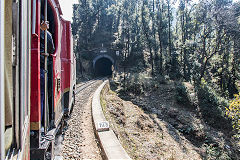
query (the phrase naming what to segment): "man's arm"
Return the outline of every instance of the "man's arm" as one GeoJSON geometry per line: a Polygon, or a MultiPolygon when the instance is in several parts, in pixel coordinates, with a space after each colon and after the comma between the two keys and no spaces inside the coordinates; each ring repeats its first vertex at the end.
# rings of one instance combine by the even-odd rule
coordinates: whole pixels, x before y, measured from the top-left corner
{"type": "Polygon", "coordinates": [[[47,37],[48,45],[48,49],[47,49],[49,54],[53,54],[55,50],[55,49],[52,36],[50,32],[47,31],[47,37]]]}

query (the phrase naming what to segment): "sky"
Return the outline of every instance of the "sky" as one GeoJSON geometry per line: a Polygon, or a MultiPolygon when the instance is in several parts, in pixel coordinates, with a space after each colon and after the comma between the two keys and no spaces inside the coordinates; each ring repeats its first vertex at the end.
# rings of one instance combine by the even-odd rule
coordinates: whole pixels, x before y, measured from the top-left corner
{"type": "Polygon", "coordinates": [[[63,18],[66,20],[72,21],[72,17],[73,13],[72,5],[78,3],[78,0],[59,0],[60,5],[63,13],[63,18]]]}

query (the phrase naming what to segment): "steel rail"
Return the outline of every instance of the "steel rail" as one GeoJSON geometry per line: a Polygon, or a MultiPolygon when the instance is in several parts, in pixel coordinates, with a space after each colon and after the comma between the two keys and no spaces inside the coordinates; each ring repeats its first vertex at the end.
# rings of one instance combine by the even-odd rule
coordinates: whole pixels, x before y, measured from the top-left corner
{"type": "Polygon", "coordinates": [[[83,84],[79,86],[77,86],[76,90],[76,94],[77,94],[86,88],[95,83],[96,83],[96,80],[103,80],[107,78],[105,77],[99,77],[97,78],[96,78],[87,82],[86,84],[83,84]]]}

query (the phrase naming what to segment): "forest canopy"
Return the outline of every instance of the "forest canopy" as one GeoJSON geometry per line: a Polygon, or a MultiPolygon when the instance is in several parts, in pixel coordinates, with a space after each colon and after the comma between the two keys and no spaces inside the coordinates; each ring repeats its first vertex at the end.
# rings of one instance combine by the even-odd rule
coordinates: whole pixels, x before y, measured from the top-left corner
{"type": "Polygon", "coordinates": [[[240,6],[240,2],[234,2],[231,0],[201,0],[197,1],[189,0],[79,0],[79,4],[73,5],[73,16],[72,29],[78,61],[85,57],[83,53],[102,46],[115,49],[120,51],[121,66],[128,68],[128,71],[141,72],[148,70],[151,77],[164,76],[168,76],[170,79],[190,82],[196,86],[201,86],[201,81],[205,81],[209,88],[221,97],[228,99],[234,98],[234,94],[238,94],[240,85],[240,6]]]}

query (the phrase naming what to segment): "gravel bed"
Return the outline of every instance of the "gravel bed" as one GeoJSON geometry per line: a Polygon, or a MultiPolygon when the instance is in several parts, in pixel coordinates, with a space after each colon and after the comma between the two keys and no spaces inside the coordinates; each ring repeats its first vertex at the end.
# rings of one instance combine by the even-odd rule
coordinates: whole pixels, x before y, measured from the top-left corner
{"type": "Polygon", "coordinates": [[[62,156],[63,159],[91,159],[98,160],[102,159],[98,145],[97,139],[95,137],[93,129],[91,110],[91,98],[98,86],[104,81],[100,80],[95,80],[96,82],[91,84],[91,85],[79,92],[76,96],[76,103],[74,107],[71,115],[67,121],[63,131],[62,135],[57,135],[55,143],[55,156],[62,156]]]}

